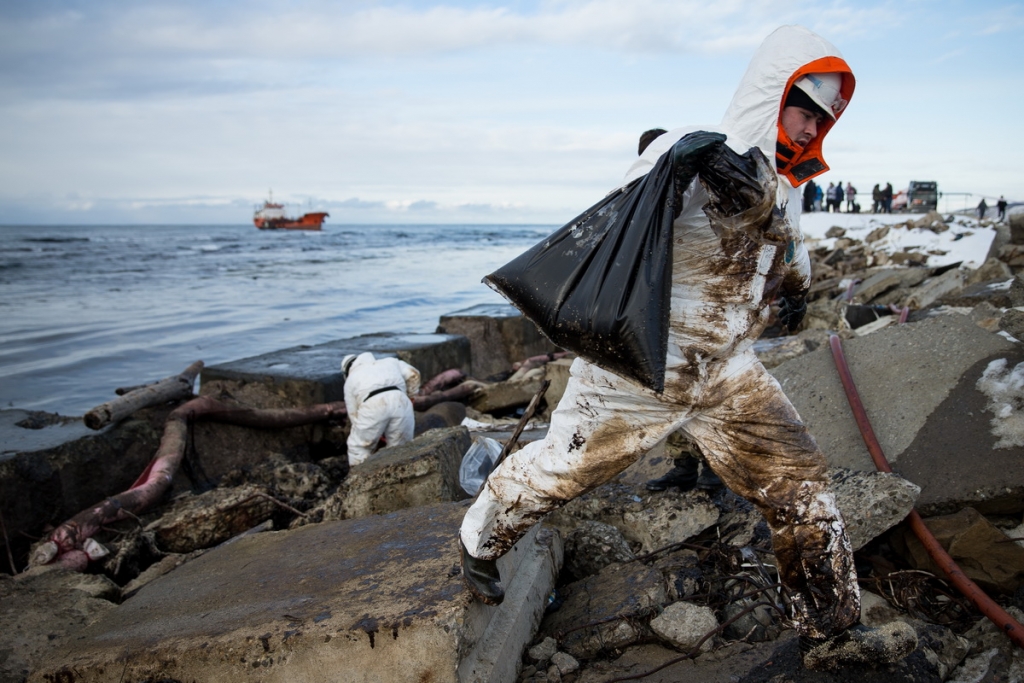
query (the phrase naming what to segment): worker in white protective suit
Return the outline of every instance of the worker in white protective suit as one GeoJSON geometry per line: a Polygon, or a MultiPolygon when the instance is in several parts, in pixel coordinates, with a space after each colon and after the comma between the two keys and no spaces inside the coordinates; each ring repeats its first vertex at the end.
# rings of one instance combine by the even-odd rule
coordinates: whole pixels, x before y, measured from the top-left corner
{"type": "Polygon", "coordinates": [[[385,437],[388,446],[396,446],[412,441],[414,434],[415,422],[412,398],[419,391],[421,379],[419,371],[404,361],[390,357],[375,359],[372,353],[365,352],[358,355],[346,355],[342,362],[342,370],[345,376],[344,398],[351,427],[347,442],[349,465],[356,465],[365,461],[375,450],[381,437],[385,437]]]}
{"type": "Polygon", "coordinates": [[[463,575],[471,592],[486,603],[499,604],[505,592],[495,563],[540,517],[612,478],[678,429],[700,449],[712,469],[730,489],[754,503],[764,515],[771,530],[781,580],[789,596],[788,610],[801,638],[804,665],[823,669],[856,662],[884,663],[898,661],[916,647],[915,631],[904,623],[870,630],[859,625],[860,599],[851,547],[828,483],[825,458],[788,399],[751,349],[768,322],[771,302],[780,300],[779,319],[794,330],[805,312],[804,298],[810,284],[810,263],[799,228],[800,184],[828,170],[822,155],[822,142],[851,98],[856,80],[835,46],[803,27],[785,25],[771,34],[756,52],[719,127],[679,128],[656,138],[627,172],[624,185],[645,175],[676,141],[694,130],[716,130],[727,135],[726,145],[740,154],[755,146],[776,163],[777,189],[769,189],[783,215],[783,245],[754,241],[705,210],[710,197],[697,176],[684,192],[681,210],[673,225],[671,304],[664,390],[660,393],[581,359],[574,360],[568,385],[552,418],[546,438],[526,445],[492,472],[461,525],[463,575]]]}

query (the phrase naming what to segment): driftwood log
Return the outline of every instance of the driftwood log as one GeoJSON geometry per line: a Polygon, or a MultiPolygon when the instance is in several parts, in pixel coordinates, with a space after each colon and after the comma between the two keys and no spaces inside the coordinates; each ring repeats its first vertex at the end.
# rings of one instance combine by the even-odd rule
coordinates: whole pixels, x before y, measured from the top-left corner
{"type": "Polygon", "coordinates": [[[258,428],[273,429],[306,425],[345,415],[346,410],[343,402],[319,404],[303,408],[281,409],[253,409],[228,405],[209,397],[200,397],[183,404],[170,413],[156,454],[136,481],[129,489],[79,513],[53,530],[45,542],[39,545],[33,553],[30,564],[39,565],[57,562],[66,568],[79,571],[84,570],[92,554],[88,541],[104,524],[130,518],[159,501],[167,490],[184,456],[190,420],[206,420],[258,428]]]}
{"type": "Polygon", "coordinates": [[[111,401],[91,409],[83,418],[86,425],[93,430],[99,430],[109,424],[117,422],[145,407],[184,399],[192,396],[195,380],[204,366],[203,361],[196,361],[178,375],[172,376],[151,384],[136,388],[111,401]]]}

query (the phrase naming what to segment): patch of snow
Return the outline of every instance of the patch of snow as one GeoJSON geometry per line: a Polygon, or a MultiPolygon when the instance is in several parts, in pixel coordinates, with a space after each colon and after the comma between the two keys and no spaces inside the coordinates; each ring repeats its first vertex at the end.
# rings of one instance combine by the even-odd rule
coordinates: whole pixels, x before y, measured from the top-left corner
{"type": "MultiPolygon", "coordinates": [[[[975,217],[958,216],[948,223],[950,229],[938,234],[927,228],[892,228],[884,238],[870,244],[873,249],[890,253],[911,250],[927,256],[926,266],[935,267],[961,262],[964,268],[976,269],[984,263],[997,231],[991,227],[983,227],[975,217]]],[[[870,232],[882,226],[892,226],[920,219],[924,214],[903,214],[839,213],[813,212],[802,214],[800,225],[809,249],[819,246],[834,248],[836,239],[825,236],[830,228],[837,226],[846,230],[846,237],[863,241],[870,232]]]]}
{"type": "Polygon", "coordinates": [[[992,434],[998,438],[994,448],[1008,448],[1016,446],[1024,446],[1024,363],[1020,363],[1011,370],[1007,370],[1007,360],[1003,358],[994,360],[987,366],[975,387],[988,398],[987,408],[994,416],[991,421],[992,434]]]}

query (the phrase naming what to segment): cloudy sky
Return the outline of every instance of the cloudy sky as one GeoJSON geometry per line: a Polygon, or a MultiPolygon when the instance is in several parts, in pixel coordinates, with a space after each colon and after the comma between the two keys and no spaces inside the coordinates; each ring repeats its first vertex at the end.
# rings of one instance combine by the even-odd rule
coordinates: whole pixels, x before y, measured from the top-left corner
{"type": "Polygon", "coordinates": [[[1024,201],[1024,86],[1024,3],[991,1],[704,0],[302,1],[182,0],[161,2],[94,0],[0,0],[0,224],[109,223],[246,223],[270,190],[296,214],[314,207],[332,213],[328,223],[564,223],[616,185],[635,156],[637,136],[647,128],[718,123],[755,47],[777,26],[788,23],[807,25],[839,46],[858,78],[857,93],[825,148],[832,170],[823,181],[851,180],[862,193],[887,180],[898,190],[914,179],[935,179],[948,195],[948,209],[975,205],[982,196],[1024,201]]]}

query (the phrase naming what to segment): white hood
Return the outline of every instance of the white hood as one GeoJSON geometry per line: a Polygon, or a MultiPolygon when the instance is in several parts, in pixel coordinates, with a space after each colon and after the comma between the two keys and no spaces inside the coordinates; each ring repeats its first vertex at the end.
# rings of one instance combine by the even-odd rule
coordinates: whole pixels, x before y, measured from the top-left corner
{"type": "Polygon", "coordinates": [[[758,146],[770,160],[775,156],[782,99],[794,74],[804,66],[826,57],[836,57],[842,60],[842,55],[834,45],[802,26],[788,25],[777,29],[765,39],[752,58],[721,123],[721,128],[745,143],[747,147],[758,146]]]}
{"type": "MultiPolygon", "coordinates": [[[[728,137],[727,144],[735,151],[742,154],[753,146],[759,147],[768,159],[776,159],[779,120],[782,102],[788,86],[799,76],[812,71],[840,73],[843,78],[842,93],[848,100],[855,86],[853,76],[837,48],[803,26],[781,26],[767,37],[755,53],[719,126],[689,126],[674,129],[654,140],[626,173],[623,186],[646,174],[666,151],[685,134],[699,130],[725,133],[728,137]]],[[[828,170],[821,155],[822,140],[835,122],[830,120],[820,126],[818,137],[809,144],[798,161],[809,159],[819,167],[808,178],[828,170]]],[[[780,191],[791,189],[796,182],[780,173],[780,191]]]]}

